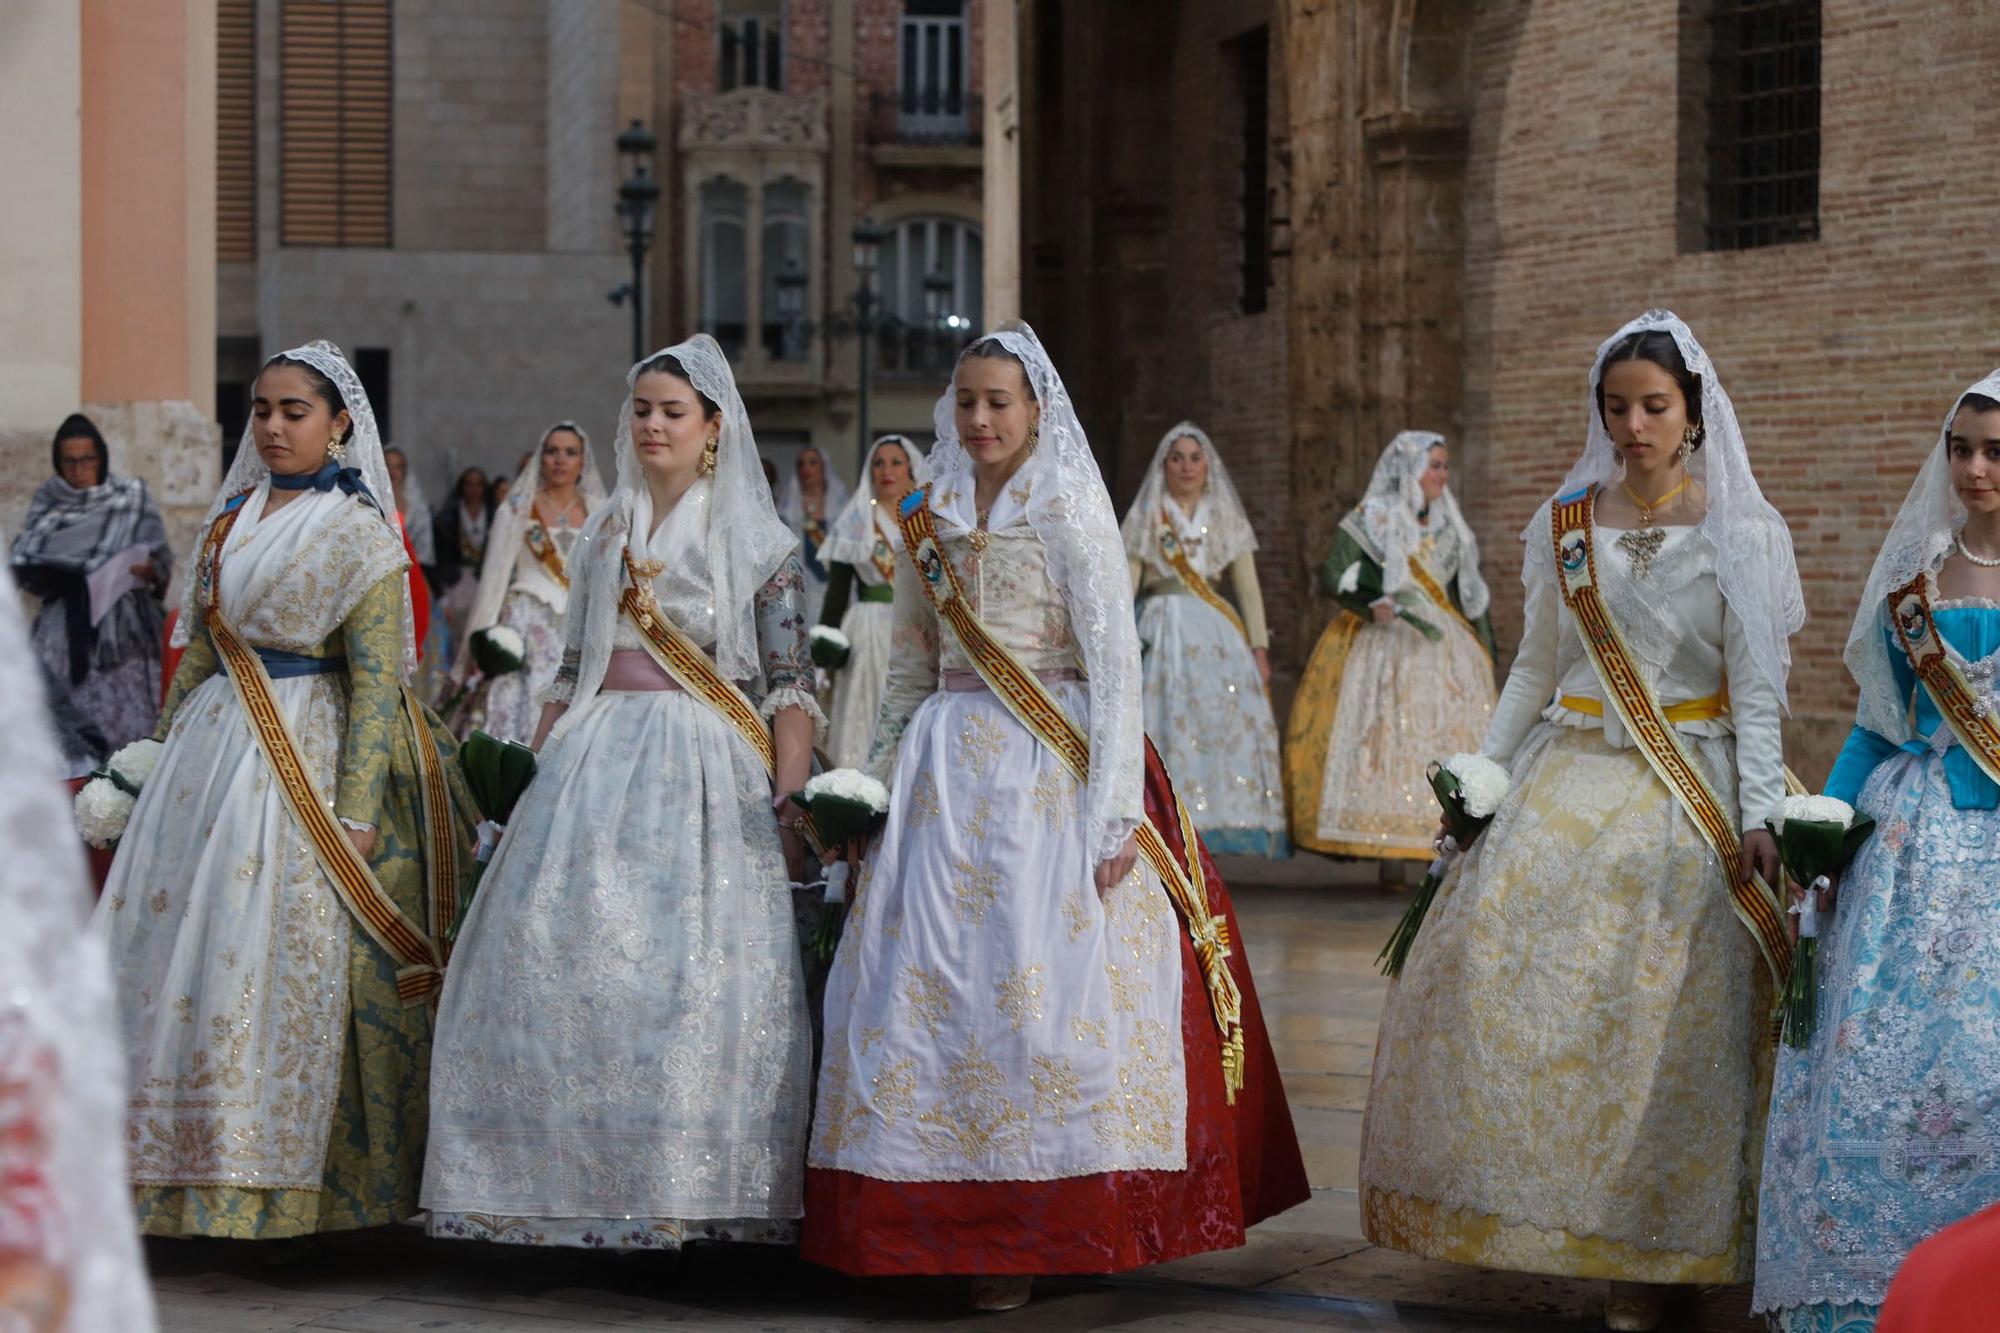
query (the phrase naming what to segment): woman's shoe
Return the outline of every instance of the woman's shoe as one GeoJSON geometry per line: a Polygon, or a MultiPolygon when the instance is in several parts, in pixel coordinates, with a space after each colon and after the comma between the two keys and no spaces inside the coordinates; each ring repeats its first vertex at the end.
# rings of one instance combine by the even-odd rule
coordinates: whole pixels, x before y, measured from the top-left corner
{"type": "Polygon", "coordinates": [[[1621,1333],[1652,1333],[1661,1326],[1664,1289],[1656,1284],[1624,1282],[1612,1282],[1610,1292],[1606,1299],[1604,1319],[1606,1328],[1621,1333]]]}
{"type": "Polygon", "coordinates": [[[993,1312],[1013,1310],[1027,1303],[1031,1295],[1033,1277],[1007,1277],[976,1277],[971,1282],[971,1305],[974,1310],[993,1312]]]}

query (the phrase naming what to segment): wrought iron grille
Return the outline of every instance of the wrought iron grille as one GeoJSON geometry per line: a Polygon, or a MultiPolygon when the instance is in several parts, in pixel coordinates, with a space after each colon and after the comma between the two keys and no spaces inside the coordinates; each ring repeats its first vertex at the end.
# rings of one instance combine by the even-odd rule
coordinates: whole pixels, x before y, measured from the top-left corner
{"type": "Polygon", "coordinates": [[[1708,214],[1706,232],[1709,249],[1742,249],[1818,239],[1820,117],[1821,6],[1818,0],[1713,0],[1708,20],[1710,47],[1708,115],[1708,214]]]}

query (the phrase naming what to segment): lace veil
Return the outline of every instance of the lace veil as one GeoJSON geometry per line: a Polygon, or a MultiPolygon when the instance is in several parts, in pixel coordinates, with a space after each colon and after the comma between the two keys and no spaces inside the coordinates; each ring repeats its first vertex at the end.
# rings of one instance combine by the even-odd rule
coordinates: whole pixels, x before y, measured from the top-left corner
{"type": "Polygon", "coordinates": [[[894,546],[899,545],[893,513],[882,523],[877,522],[878,505],[872,479],[872,465],[877,451],[887,444],[900,446],[908,457],[912,486],[922,486],[929,475],[928,460],[906,436],[890,434],[878,438],[871,446],[863,463],[857,489],[829,526],[827,540],[817,553],[823,563],[835,562],[857,566],[871,560],[875,542],[879,532],[894,546]]]}
{"type": "MultiPolygon", "coordinates": [[[[517,557],[532,515],[541,475],[541,454],[550,437],[558,430],[572,431],[583,443],[582,469],[577,490],[587,510],[594,515],[608,497],[587,433],[573,422],[567,421],[548,426],[505,500],[492,517],[472,613],[466,624],[468,642],[470,633],[496,624],[512,582],[517,557]]],[[[461,647],[461,668],[467,659],[468,647],[461,647]]]]}
{"type": "MultiPolygon", "coordinates": [[[[1018,323],[974,341],[959,358],[985,343],[996,343],[1021,362],[1040,410],[1038,446],[1010,484],[1029,486],[1025,518],[1045,547],[1050,578],[1065,600],[1088,675],[1090,777],[1085,815],[1088,841],[1098,862],[1116,853],[1143,815],[1143,729],[1140,695],[1140,656],[1130,579],[1115,511],[1073,404],[1055,367],[1031,327],[1018,323]]],[[[954,391],[948,386],[933,410],[937,442],[931,453],[932,503],[958,479],[969,496],[974,484],[972,465],[956,431],[954,391]]],[[[959,525],[941,520],[942,531],[959,525]]]]}
{"type": "Polygon", "coordinates": [[[1860,724],[1899,745],[1911,738],[1906,705],[1897,687],[1885,635],[1890,628],[1886,604],[1888,597],[1923,573],[1934,572],[1950,550],[1968,515],[1951,484],[1947,442],[1950,425],[1965,397],[1977,393],[2000,401],[2000,369],[1958,394],[1941,427],[1937,445],[1930,451],[1893,522],[1870,572],[1844,651],[1844,660],[1860,688],[1860,724]]]}
{"type": "Polygon", "coordinates": [[[1159,549],[1160,523],[1164,511],[1181,534],[1200,536],[1200,542],[1189,552],[1191,565],[1206,578],[1212,578],[1240,556],[1259,547],[1247,513],[1225,465],[1208,434],[1190,421],[1179,422],[1161,438],[1150,466],[1121,527],[1126,554],[1171,577],[1174,573],[1159,549]],[[1200,446],[1208,464],[1207,485],[1191,517],[1172,502],[1164,471],[1167,454],[1176,441],[1190,437],[1200,446]]]}
{"type": "Polygon", "coordinates": [[[1477,542],[1448,485],[1435,502],[1426,502],[1421,482],[1431,448],[1447,444],[1444,437],[1436,432],[1406,430],[1396,435],[1380,455],[1362,502],[1354,512],[1353,522],[1383,568],[1384,595],[1392,595],[1410,584],[1409,558],[1419,552],[1426,527],[1418,516],[1427,506],[1437,511],[1429,527],[1447,527],[1455,533],[1460,555],[1456,576],[1463,613],[1475,621],[1490,605],[1490,593],[1481,573],[1477,542]]]}
{"type": "MultiPolygon", "coordinates": [[[[1688,460],[1687,471],[1706,491],[1707,509],[1696,529],[1715,549],[1718,585],[1730,608],[1743,624],[1755,666],[1784,704],[1791,657],[1789,639],[1804,624],[1805,607],[1788,527],[1763,495],[1752,472],[1743,435],[1732,404],[1709,357],[1686,324],[1669,310],[1652,309],[1627,323],[1599,347],[1589,377],[1585,406],[1587,431],[1585,451],[1569,471],[1556,495],[1620,480],[1624,474],[1596,401],[1608,353],[1621,341],[1637,331],[1663,331],[1671,334],[1690,372],[1700,378],[1704,443],[1688,460]]],[[[1553,501],[1546,501],[1520,536],[1527,544],[1523,564],[1523,585],[1557,581],[1550,531],[1553,501]]]]}
{"type": "MultiPolygon", "coordinates": [[[[783,482],[777,499],[777,513],[794,533],[802,534],[805,520],[804,499],[795,463],[783,482]]],[[[822,464],[825,487],[821,513],[827,517],[841,514],[849,499],[849,490],[837,475],[825,451],[817,445],[808,444],[800,451],[818,454],[822,464]]],[[[865,463],[861,486],[864,491],[868,489],[865,463]]]]}
{"type": "Polygon", "coordinates": [[[671,569],[684,573],[703,570],[713,609],[716,638],[711,652],[723,677],[749,682],[761,678],[754,597],[798,547],[798,537],[777,518],[742,398],[722,349],[710,335],[699,335],[652,354],[627,371],[628,392],[619,413],[615,452],[617,481],[609,501],[589,518],[576,543],[566,639],[582,643],[574,699],[593,697],[603,680],[616,628],[623,575],[621,554],[635,529],[643,542],[652,523],[651,500],[632,438],[632,389],[643,365],[671,354],[687,373],[693,386],[721,409],[715,473],[695,481],[676,506],[705,506],[704,522],[661,525],[686,534],[685,552],[663,556],[671,569]],[[583,597],[575,595],[578,577],[586,580],[583,597]]]}
{"type": "MultiPolygon", "coordinates": [[[[286,358],[307,363],[324,374],[335,387],[352,419],[352,430],[338,463],[343,469],[356,469],[377,502],[375,509],[394,534],[398,547],[403,541],[380,436],[370,402],[357,375],[337,346],[323,338],[279,354],[286,358]]],[[[234,461],[197,531],[205,536],[232,496],[267,483],[271,472],[254,446],[255,419],[247,421],[234,461]]],[[[187,646],[191,615],[190,595],[199,559],[190,559],[183,565],[176,602],[180,609],[170,642],[176,648],[187,646]]],[[[402,603],[404,678],[408,679],[416,670],[416,644],[412,611],[406,590],[402,603]]]]}
{"type": "Polygon", "coordinates": [[[0,732],[9,738],[8,762],[0,770],[0,837],[8,851],[0,861],[0,998],[0,1163],[9,1183],[0,1193],[0,1239],[10,1251],[60,1267],[71,1292],[65,1330],[152,1330],[156,1324],[126,1181],[124,1117],[126,1075],[115,1018],[113,977],[102,939],[87,928],[91,900],[73,822],[62,795],[60,755],[47,723],[41,672],[29,641],[12,575],[0,564],[0,732]]]}

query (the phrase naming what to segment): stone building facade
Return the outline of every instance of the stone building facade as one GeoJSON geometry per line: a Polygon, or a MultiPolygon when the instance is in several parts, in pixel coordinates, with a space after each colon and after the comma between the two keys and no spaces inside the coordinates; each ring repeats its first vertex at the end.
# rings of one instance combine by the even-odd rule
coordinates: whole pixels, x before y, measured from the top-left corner
{"type": "Polygon", "coordinates": [[[1789,752],[1809,782],[1822,777],[1851,720],[1852,688],[1839,659],[1856,588],[1954,393],[2000,362],[2000,326],[1990,299],[1999,277],[1981,148],[2000,131],[2000,109],[1951,95],[2000,61],[2000,14],[1971,0],[1630,3],[1626,0],[1248,0],[1242,5],[1021,0],[1023,309],[1052,342],[1123,499],[1164,425],[1187,414],[1209,425],[1256,511],[1280,672],[1295,676],[1332,609],[1308,577],[1387,439],[1403,426],[1440,429],[1457,445],[1455,488],[1483,542],[1503,646],[1519,633],[1518,532],[1582,447],[1591,353],[1625,319],[1653,305],[1676,308],[1704,340],[1736,405],[1763,488],[1792,525],[1810,616],[1794,646],[1789,752]],[[1809,88],[1818,136],[1803,164],[1813,187],[1792,230],[1733,240],[1720,211],[1769,203],[1719,189],[1716,127],[1809,88]],[[1269,127],[1263,216],[1256,218],[1243,169],[1243,29],[1266,33],[1269,127]],[[1752,87],[1746,55],[1717,43],[1756,30],[1799,49],[1774,83],[1752,87]],[[1270,292],[1260,315],[1227,304],[1241,290],[1246,221],[1263,225],[1270,292]]]}
{"type": "MultiPolygon", "coordinates": [[[[760,438],[781,466],[806,441],[827,446],[851,480],[858,453],[856,341],[832,328],[857,286],[848,233],[867,214],[891,232],[882,263],[917,252],[957,281],[940,306],[976,318],[981,220],[976,0],[224,0],[225,66],[233,36],[254,95],[224,104],[218,134],[255,144],[234,188],[249,191],[219,268],[219,384],[225,429],[240,425],[248,385],[262,356],[313,335],[348,348],[435,503],[458,468],[511,469],[548,422],[573,417],[588,429],[606,466],[632,340],[630,308],[606,302],[632,273],[614,203],[629,166],[613,147],[622,127],[643,120],[659,141],[649,169],[663,187],[644,279],[649,349],[707,329],[728,347],[760,438]],[[798,310],[779,310],[788,283],[798,310]]],[[[900,329],[872,346],[871,425],[927,435],[942,340],[900,329]]],[[[923,268],[899,274],[897,313],[912,322],[927,315],[923,268]]]]}

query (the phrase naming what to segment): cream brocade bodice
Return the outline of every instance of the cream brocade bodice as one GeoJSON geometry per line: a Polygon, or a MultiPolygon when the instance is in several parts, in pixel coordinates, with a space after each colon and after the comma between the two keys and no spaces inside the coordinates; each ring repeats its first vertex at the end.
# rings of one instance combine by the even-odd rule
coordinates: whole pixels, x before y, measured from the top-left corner
{"type": "MultiPolygon", "coordinates": [[[[999,641],[1030,671],[1083,670],[1082,656],[1065,601],[1050,577],[1046,548],[1032,529],[1022,522],[997,532],[975,534],[983,540],[983,550],[974,550],[973,533],[939,533],[938,547],[956,574],[967,601],[999,641]]],[[[945,673],[976,670],[954,635],[944,630],[916,578],[898,578],[896,589],[891,669],[868,767],[870,772],[885,777],[902,734],[918,705],[940,687],[945,673]]]]}

